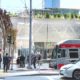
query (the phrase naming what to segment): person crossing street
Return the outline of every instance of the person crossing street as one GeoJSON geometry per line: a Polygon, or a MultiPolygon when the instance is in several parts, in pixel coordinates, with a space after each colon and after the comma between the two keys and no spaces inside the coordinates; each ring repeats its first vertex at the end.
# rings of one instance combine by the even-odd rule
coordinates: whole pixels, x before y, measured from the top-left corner
{"type": "Polygon", "coordinates": [[[3,66],[4,72],[8,72],[7,71],[9,68],[9,64],[10,62],[9,57],[7,52],[5,56],[3,56],[3,66]]]}

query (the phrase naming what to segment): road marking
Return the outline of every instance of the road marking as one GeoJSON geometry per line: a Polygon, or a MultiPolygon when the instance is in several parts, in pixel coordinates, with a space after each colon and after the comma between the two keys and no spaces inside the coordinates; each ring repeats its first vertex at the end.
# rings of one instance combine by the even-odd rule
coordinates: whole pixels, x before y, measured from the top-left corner
{"type": "Polygon", "coordinates": [[[50,76],[44,76],[50,80],[60,80],[60,76],[54,76],[56,77],[50,76]]]}
{"type": "Polygon", "coordinates": [[[50,76],[46,76],[49,80],[53,80],[50,76]]]}

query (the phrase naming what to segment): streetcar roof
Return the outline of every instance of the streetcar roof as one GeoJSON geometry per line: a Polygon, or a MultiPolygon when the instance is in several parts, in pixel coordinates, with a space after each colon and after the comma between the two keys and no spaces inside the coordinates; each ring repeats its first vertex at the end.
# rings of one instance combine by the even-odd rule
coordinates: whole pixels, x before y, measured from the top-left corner
{"type": "Polygon", "coordinates": [[[80,44],[80,39],[74,39],[72,40],[64,40],[57,43],[57,45],[62,44],[80,44]]]}

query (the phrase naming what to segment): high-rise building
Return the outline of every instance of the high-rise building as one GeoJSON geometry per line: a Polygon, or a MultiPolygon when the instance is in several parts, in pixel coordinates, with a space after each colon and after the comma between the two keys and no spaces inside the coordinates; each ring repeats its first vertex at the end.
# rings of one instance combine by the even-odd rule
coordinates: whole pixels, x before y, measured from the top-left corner
{"type": "Polygon", "coordinates": [[[53,9],[54,13],[62,13],[60,14],[71,13],[78,14],[80,11],[80,3],[79,5],[80,1],[80,0],[75,1],[77,0],[44,0],[44,9],[53,9]]]}
{"type": "Polygon", "coordinates": [[[50,8],[60,8],[60,0],[44,0],[44,7],[45,9],[50,8]]]}
{"type": "Polygon", "coordinates": [[[44,8],[61,8],[74,9],[80,9],[80,0],[75,1],[77,0],[44,0],[44,8]]]}

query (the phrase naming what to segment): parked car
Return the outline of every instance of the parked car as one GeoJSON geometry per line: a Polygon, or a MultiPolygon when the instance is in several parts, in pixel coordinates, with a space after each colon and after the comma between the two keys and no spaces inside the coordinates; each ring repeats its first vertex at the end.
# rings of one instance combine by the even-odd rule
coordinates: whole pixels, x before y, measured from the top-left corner
{"type": "Polygon", "coordinates": [[[80,80],[80,60],[78,61],[73,64],[69,64],[65,65],[60,68],[60,75],[63,75],[61,76],[66,77],[70,78],[68,77],[73,78],[76,80],[80,80]]]}

